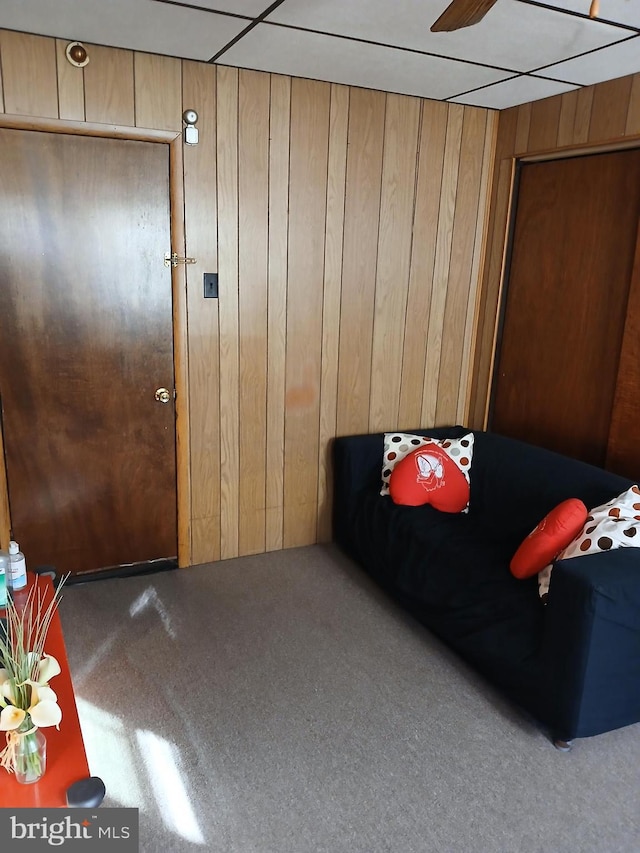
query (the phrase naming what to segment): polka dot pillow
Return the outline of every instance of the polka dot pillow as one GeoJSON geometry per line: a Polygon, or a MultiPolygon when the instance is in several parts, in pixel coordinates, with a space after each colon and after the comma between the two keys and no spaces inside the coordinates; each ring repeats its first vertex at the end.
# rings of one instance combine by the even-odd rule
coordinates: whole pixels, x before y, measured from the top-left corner
{"type": "Polygon", "coordinates": [[[600,552],[622,547],[640,547],[640,488],[636,484],[614,499],[590,511],[582,530],[578,535],[558,556],[558,560],[571,558],[583,555],[600,552]]]}
{"type": "Polygon", "coordinates": [[[474,435],[470,433],[458,439],[434,439],[427,437],[401,433],[385,433],[382,469],[382,482],[381,495],[389,495],[389,481],[395,465],[411,452],[422,446],[429,444],[434,444],[443,449],[456,464],[469,483],[469,472],[472,460],[474,435]]]}

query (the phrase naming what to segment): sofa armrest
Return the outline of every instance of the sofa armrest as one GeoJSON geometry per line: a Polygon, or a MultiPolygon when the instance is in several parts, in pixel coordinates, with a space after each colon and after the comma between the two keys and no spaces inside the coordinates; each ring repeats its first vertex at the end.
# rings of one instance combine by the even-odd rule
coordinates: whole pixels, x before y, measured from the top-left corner
{"type": "Polygon", "coordinates": [[[564,739],[593,735],[640,721],[640,548],[623,548],[557,562],[554,566],[546,611],[542,655],[547,670],[549,702],[553,704],[554,734],[564,739]]]}
{"type": "Polygon", "coordinates": [[[384,440],[383,434],[340,437],[334,439],[332,447],[333,475],[333,538],[349,552],[350,547],[352,520],[354,505],[358,495],[364,488],[372,488],[381,483],[381,471],[384,440]]]}

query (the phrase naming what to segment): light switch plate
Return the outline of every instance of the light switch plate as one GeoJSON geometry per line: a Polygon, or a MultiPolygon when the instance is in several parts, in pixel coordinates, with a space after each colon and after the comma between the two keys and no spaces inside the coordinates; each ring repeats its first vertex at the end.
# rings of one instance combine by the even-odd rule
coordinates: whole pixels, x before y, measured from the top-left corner
{"type": "Polygon", "coordinates": [[[218,273],[204,273],[204,298],[218,298],[218,273]]]}

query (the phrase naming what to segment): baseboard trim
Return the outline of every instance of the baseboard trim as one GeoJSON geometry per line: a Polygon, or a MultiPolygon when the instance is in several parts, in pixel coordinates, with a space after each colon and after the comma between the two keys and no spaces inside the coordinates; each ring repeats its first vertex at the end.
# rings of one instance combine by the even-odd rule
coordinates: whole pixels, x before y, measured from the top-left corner
{"type": "MultiPolygon", "coordinates": [[[[166,558],[108,567],[101,569],[77,573],[69,576],[65,583],[66,586],[110,579],[144,575],[173,570],[178,568],[178,557],[166,558]]],[[[40,573],[49,569],[56,571],[53,567],[37,567],[35,571],[40,573]]]]}

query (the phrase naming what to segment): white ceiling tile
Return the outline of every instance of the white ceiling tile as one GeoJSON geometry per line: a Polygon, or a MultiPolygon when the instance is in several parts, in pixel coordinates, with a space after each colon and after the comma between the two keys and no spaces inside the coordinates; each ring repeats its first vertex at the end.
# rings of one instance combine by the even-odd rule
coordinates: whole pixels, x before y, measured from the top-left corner
{"type": "MultiPolygon", "coordinates": [[[[600,0],[599,20],[620,23],[640,29],[640,3],[636,0],[600,0]]],[[[547,4],[562,10],[567,10],[583,14],[588,14],[592,0],[541,0],[547,4]]]]}
{"type": "Polygon", "coordinates": [[[0,27],[22,31],[186,58],[207,60],[243,30],[248,25],[246,20],[148,0],[59,0],[47,3],[36,0],[0,0],[0,27]]]}
{"type": "Polygon", "coordinates": [[[265,20],[334,33],[339,33],[389,44],[419,48],[424,34],[429,32],[429,28],[449,4],[450,0],[396,0],[389,2],[382,0],[359,0],[355,2],[345,2],[341,0],[285,0],[265,20]]]}
{"type": "Polygon", "coordinates": [[[486,107],[501,110],[520,104],[541,99],[569,91],[578,87],[568,84],[534,77],[520,76],[487,87],[450,100],[457,103],[486,107]]]}
{"type": "Polygon", "coordinates": [[[513,0],[500,0],[479,24],[449,33],[431,33],[429,28],[448,4],[448,0],[363,0],[354,3],[340,0],[286,0],[266,20],[395,45],[519,71],[528,71],[626,38],[629,32],[619,28],[513,0]]]}
{"type": "MultiPolygon", "coordinates": [[[[225,12],[252,18],[258,17],[273,4],[272,0],[179,0],[182,4],[198,7],[205,7],[220,12],[225,12]]],[[[162,0],[156,0],[157,3],[162,0]]]]}
{"type": "Polygon", "coordinates": [[[640,72],[640,36],[636,36],[627,41],[608,47],[593,53],[545,68],[541,73],[547,76],[582,84],[587,85],[640,72]]]}
{"type": "Polygon", "coordinates": [[[416,53],[267,24],[260,24],[222,55],[219,62],[236,66],[395,92],[438,99],[444,99],[471,87],[501,80],[507,75],[498,71],[451,60],[430,57],[416,53]]]}

